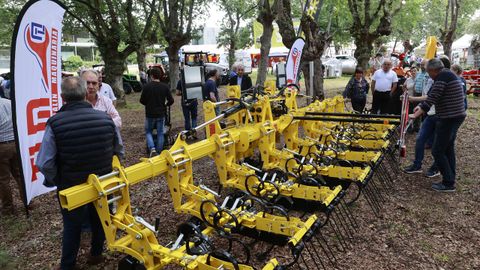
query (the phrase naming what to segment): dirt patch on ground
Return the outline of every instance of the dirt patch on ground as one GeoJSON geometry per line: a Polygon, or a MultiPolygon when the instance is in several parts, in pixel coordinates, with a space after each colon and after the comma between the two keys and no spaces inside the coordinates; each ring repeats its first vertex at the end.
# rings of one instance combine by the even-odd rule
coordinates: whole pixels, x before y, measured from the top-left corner
{"type": "MultiPolygon", "coordinates": [[[[430,188],[431,183],[440,179],[429,179],[419,175],[398,175],[394,192],[387,198],[379,217],[375,216],[362,197],[352,209],[360,225],[346,253],[337,252],[338,267],[342,269],[480,269],[480,223],[480,181],[478,163],[479,147],[477,141],[480,130],[480,101],[476,99],[469,99],[469,116],[459,132],[457,143],[458,181],[457,193],[451,194],[440,194],[433,192],[430,188]]],[[[34,199],[33,204],[35,208],[28,219],[20,213],[14,217],[2,217],[0,223],[0,269],[51,269],[59,263],[61,243],[62,222],[58,204],[54,192],[34,199]]],[[[168,188],[162,176],[131,187],[131,195],[134,212],[152,222],[158,216],[162,223],[159,240],[163,245],[175,240],[176,234],[176,226],[189,217],[174,213],[168,188]]],[[[134,164],[145,155],[144,130],[143,126],[144,116],[143,108],[137,105],[139,94],[128,96],[129,108],[120,110],[124,124],[122,132],[127,155],[125,162],[126,166],[134,164]]],[[[214,189],[218,188],[213,161],[206,159],[194,163],[195,179],[200,179],[214,189]]],[[[78,259],[81,269],[116,269],[116,265],[122,255],[118,253],[108,253],[105,264],[95,268],[86,266],[85,258],[88,253],[88,238],[84,237],[78,259]]],[[[183,118],[177,97],[176,102],[172,109],[172,120],[175,132],[183,127],[183,118]]],[[[409,160],[413,154],[414,135],[408,135],[409,160]]],[[[424,164],[431,164],[431,159],[428,154],[424,164]]],[[[17,205],[21,205],[17,195],[17,205]]],[[[18,206],[18,213],[23,210],[18,206]]],[[[203,116],[198,121],[202,122],[203,116]]]]}

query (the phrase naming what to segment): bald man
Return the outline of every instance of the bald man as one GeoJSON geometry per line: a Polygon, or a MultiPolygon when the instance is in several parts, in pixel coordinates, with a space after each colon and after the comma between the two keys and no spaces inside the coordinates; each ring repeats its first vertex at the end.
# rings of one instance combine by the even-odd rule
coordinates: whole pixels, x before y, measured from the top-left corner
{"type": "Polygon", "coordinates": [[[371,87],[373,95],[372,110],[371,110],[373,114],[385,114],[389,113],[389,107],[391,94],[396,91],[397,87],[398,78],[396,73],[392,69],[392,61],[386,58],[382,64],[382,69],[377,70],[374,74],[372,78],[372,87],[371,87]]]}

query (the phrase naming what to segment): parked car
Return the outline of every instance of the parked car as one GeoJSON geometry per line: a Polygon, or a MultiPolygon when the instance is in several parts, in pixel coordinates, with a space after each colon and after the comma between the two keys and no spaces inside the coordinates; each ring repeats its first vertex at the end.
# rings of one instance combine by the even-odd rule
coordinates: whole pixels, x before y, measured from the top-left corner
{"type": "MultiPolygon", "coordinates": [[[[141,92],[142,90],[142,85],[135,74],[132,74],[124,73],[122,77],[123,89],[125,94],[130,94],[132,91],[137,92],[141,92]]],[[[100,71],[104,68],[104,64],[100,64],[96,65],[92,65],[93,69],[100,71]]]]}
{"type": "Polygon", "coordinates": [[[324,58],[326,59],[322,59],[322,63],[324,72],[324,77],[327,78],[334,78],[341,77],[343,73],[342,70],[342,63],[341,61],[336,59],[337,58],[324,58]]]}
{"type": "Polygon", "coordinates": [[[227,84],[229,80],[229,70],[228,65],[224,65],[220,63],[209,62],[208,60],[209,58],[209,54],[205,52],[183,52],[183,54],[184,64],[188,66],[203,65],[205,69],[205,73],[207,73],[211,70],[215,69],[220,73],[221,77],[221,84],[227,84]],[[195,63],[195,57],[197,57],[199,61],[195,63]]]}
{"type": "Polygon", "coordinates": [[[341,61],[342,67],[342,73],[347,74],[354,74],[356,66],[357,66],[357,61],[353,56],[343,55],[335,55],[334,58],[335,58],[340,61],[341,61]]]}

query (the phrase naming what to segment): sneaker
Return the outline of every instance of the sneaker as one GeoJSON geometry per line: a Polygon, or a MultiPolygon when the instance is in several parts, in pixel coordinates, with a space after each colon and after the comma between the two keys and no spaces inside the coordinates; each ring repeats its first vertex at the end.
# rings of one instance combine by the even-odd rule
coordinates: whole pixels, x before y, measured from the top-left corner
{"type": "Polygon", "coordinates": [[[457,189],[453,186],[450,187],[446,186],[442,183],[436,183],[432,184],[432,189],[438,192],[446,192],[444,193],[451,192],[455,192],[456,190],[457,189]]]}
{"type": "Polygon", "coordinates": [[[155,149],[156,148],[152,148],[150,151],[150,155],[149,156],[150,158],[158,155],[158,154],[155,149]]]}
{"type": "Polygon", "coordinates": [[[441,173],[437,170],[428,170],[425,175],[426,177],[431,178],[436,177],[441,175],[441,173]]]}
{"type": "Polygon", "coordinates": [[[404,169],[403,171],[408,174],[422,173],[423,172],[421,168],[422,167],[417,167],[413,164],[405,168],[404,169]]]}

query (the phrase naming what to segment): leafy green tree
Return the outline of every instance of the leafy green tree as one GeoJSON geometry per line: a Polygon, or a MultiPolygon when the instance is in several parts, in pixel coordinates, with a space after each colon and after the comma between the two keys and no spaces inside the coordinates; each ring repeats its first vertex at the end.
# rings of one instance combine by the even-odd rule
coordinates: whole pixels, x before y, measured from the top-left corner
{"type": "Polygon", "coordinates": [[[348,7],[352,17],[352,23],[350,28],[350,32],[355,41],[356,49],[354,55],[360,66],[366,69],[373,50],[373,43],[379,38],[383,36],[389,36],[392,32],[392,18],[401,10],[403,1],[393,0],[348,0],[348,7]]]}
{"type": "Polygon", "coordinates": [[[258,65],[258,72],[256,84],[263,85],[266,79],[268,66],[269,54],[271,47],[271,42],[273,34],[274,27],[273,26],[273,22],[275,19],[277,13],[276,8],[278,0],[259,0],[256,20],[262,25],[263,30],[262,35],[260,38],[260,59],[258,65]]]}
{"type": "Polygon", "coordinates": [[[148,39],[152,37],[151,33],[155,31],[153,24],[155,11],[159,8],[157,0],[144,0],[139,1],[129,0],[68,0],[67,3],[70,13],[93,37],[105,64],[105,68],[106,82],[111,85],[115,93],[120,99],[124,101],[124,94],[123,89],[122,76],[125,70],[125,65],[127,57],[134,52],[141,46],[146,43],[148,39]]]}
{"type": "MultiPolygon", "coordinates": [[[[306,13],[301,13],[300,28],[305,41],[305,45],[302,56],[302,71],[306,80],[310,77],[310,71],[308,66],[308,62],[313,61],[314,65],[313,78],[313,89],[310,89],[310,86],[307,82],[307,92],[320,99],[324,98],[323,72],[324,72],[321,58],[326,48],[328,48],[333,37],[332,30],[332,23],[334,15],[333,11],[337,1],[331,0],[318,2],[319,18],[326,18],[326,20],[321,19],[317,20],[306,13]]],[[[279,0],[276,21],[279,27],[280,34],[282,35],[282,41],[286,47],[291,48],[297,37],[293,21],[295,10],[302,9],[301,6],[289,0],[279,0]]]]}
{"type": "Polygon", "coordinates": [[[12,41],[12,37],[15,24],[17,17],[22,7],[27,1],[25,0],[0,0],[0,26],[1,24],[0,31],[0,45],[5,46],[9,46],[12,41]]]}
{"type": "Polygon", "coordinates": [[[199,18],[204,11],[204,0],[161,0],[160,7],[156,13],[162,35],[167,45],[166,49],[169,59],[169,69],[170,85],[171,89],[175,89],[179,75],[179,61],[180,61],[178,53],[181,47],[188,44],[200,29],[200,27],[196,26],[193,21],[193,18],[199,18]]]}
{"type": "Polygon", "coordinates": [[[228,48],[228,54],[229,66],[233,65],[235,61],[235,50],[246,48],[252,44],[251,27],[247,26],[243,27],[241,25],[242,21],[252,18],[254,14],[254,10],[256,7],[254,0],[220,0],[219,4],[221,8],[225,13],[226,15],[222,21],[221,28],[217,41],[219,46],[223,46],[228,48]]]}

